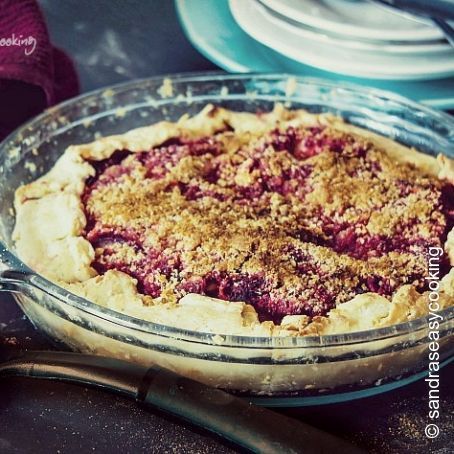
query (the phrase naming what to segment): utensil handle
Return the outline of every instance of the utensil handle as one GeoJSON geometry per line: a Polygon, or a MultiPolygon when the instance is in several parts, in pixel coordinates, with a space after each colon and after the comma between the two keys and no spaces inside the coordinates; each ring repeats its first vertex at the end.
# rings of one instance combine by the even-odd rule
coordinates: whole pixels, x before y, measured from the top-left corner
{"type": "Polygon", "coordinates": [[[141,405],[159,409],[217,434],[253,452],[262,453],[331,453],[359,453],[363,451],[341,439],[300,422],[253,404],[220,390],[178,375],[170,371],[156,366],[148,369],[139,365],[116,359],[69,352],[50,351],[52,352],[25,352],[23,356],[0,365],[0,377],[11,376],[22,376],[54,379],[111,390],[133,398],[141,405]]]}
{"type": "Polygon", "coordinates": [[[432,20],[436,26],[437,26],[441,29],[449,43],[454,47],[454,31],[453,27],[451,27],[449,23],[439,18],[434,17],[432,20]]]}
{"type": "Polygon", "coordinates": [[[359,453],[363,451],[341,439],[306,424],[256,405],[220,390],[178,375],[168,370],[157,368],[150,368],[144,378],[136,400],[178,416],[192,423],[205,428],[253,452],[262,453],[331,453],[359,453]]]}
{"type": "Polygon", "coordinates": [[[437,17],[443,20],[454,20],[454,2],[450,0],[380,0],[379,1],[393,7],[412,14],[420,15],[424,17],[437,17]]]}

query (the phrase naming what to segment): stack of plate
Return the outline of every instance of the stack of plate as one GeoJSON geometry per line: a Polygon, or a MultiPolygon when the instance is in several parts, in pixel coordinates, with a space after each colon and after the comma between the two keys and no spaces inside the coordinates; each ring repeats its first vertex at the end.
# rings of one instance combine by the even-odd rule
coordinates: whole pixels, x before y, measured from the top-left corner
{"type": "Polygon", "coordinates": [[[202,53],[221,67],[232,72],[285,72],[352,82],[393,91],[426,104],[443,109],[454,109],[454,50],[444,38],[443,33],[429,21],[406,14],[367,0],[220,0],[212,1],[190,0],[175,0],[180,20],[188,37],[202,53]]]}
{"type": "Polygon", "coordinates": [[[454,50],[444,38],[440,30],[426,20],[365,0],[230,0],[230,7],[234,17],[243,30],[255,39],[278,52],[301,63],[307,64],[330,71],[357,77],[367,77],[385,79],[431,79],[454,75],[454,50]]]}

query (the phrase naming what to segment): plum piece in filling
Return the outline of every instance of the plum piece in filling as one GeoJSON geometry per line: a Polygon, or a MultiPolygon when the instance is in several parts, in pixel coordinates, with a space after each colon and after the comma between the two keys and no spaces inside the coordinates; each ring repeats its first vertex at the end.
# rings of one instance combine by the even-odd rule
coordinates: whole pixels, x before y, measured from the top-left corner
{"type": "Polygon", "coordinates": [[[197,293],[231,301],[243,301],[254,305],[262,320],[280,321],[284,315],[301,314],[311,316],[326,315],[329,310],[361,293],[374,292],[389,298],[400,285],[411,283],[423,290],[428,246],[443,246],[447,233],[454,225],[454,186],[423,173],[411,165],[395,163],[381,150],[364,139],[325,126],[276,129],[247,143],[238,142],[230,130],[194,140],[172,139],[154,148],[135,153],[119,149],[109,160],[93,162],[97,175],[87,180],[83,201],[87,218],[86,237],[96,250],[94,266],[100,274],[112,268],[137,278],[139,291],[162,301],[176,301],[187,293],[197,293]]]}

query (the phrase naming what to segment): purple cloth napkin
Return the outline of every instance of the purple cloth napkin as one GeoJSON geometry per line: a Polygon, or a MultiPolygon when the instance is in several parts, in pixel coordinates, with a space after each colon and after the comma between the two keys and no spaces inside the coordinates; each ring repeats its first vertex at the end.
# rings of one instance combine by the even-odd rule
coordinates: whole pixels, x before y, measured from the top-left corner
{"type": "Polygon", "coordinates": [[[62,51],[52,46],[43,16],[35,0],[0,0],[0,139],[29,118],[37,114],[46,108],[65,99],[76,95],[79,91],[79,84],[75,68],[70,58],[62,51]]]}

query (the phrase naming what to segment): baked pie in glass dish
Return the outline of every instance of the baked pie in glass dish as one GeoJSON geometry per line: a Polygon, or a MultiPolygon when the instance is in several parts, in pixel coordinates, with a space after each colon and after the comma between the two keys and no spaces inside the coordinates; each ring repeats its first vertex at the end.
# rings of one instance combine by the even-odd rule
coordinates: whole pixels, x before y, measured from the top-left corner
{"type": "MultiPolygon", "coordinates": [[[[452,119],[419,106],[412,114],[401,98],[388,98],[391,107],[406,108],[401,125],[395,111],[386,112],[383,93],[290,77],[266,76],[190,77],[130,84],[90,96],[101,104],[102,120],[115,124],[120,133],[111,135],[111,127],[93,131],[99,115],[65,119],[70,126],[87,129],[95,140],[77,142],[65,136],[65,151],[34,178],[14,189],[14,228],[10,227],[12,249],[33,272],[5,271],[2,278],[29,296],[36,290],[61,300],[57,311],[41,303],[21,305],[42,329],[75,348],[157,363],[223,388],[255,394],[288,395],[375,384],[423,369],[428,346],[428,317],[436,317],[441,335],[440,361],[452,353],[452,323],[454,294],[454,161],[444,151],[452,119]],[[157,92],[146,104],[119,104],[134,89],[143,95],[152,84],[157,92]],[[193,92],[207,84],[217,94],[198,96],[193,92]],[[347,103],[354,92],[367,107],[347,103]],[[139,114],[144,108],[154,113],[151,126],[144,126],[149,115],[139,114]],[[131,114],[135,115],[132,128],[124,132],[131,114]],[[32,280],[37,278],[49,284],[45,289],[32,280]],[[396,122],[387,133],[389,118],[396,122]]],[[[34,146],[22,164],[30,170],[42,153],[34,146]]],[[[87,103],[88,95],[68,106],[87,103]]]]}
{"type": "Polygon", "coordinates": [[[344,333],[387,326],[421,317],[429,312],[427,270],[432,254],[439,263],[440,290],[439,307],[454,305],[454,233],[454,161],[443,156],[429,157],[329,115],[312,115],[303,110],[287,110],[278,104],[271,113],[232,112],[210,104],[193,118],[184,116],[177,122],[162,122],[115,136],[105,137],[88,144],[70,146],[48,174],[16,191],[16,224],[13,236],[19,256],[33,269],[76,294],[107,307],[146,320],[175,327],[215,334],[277,336],[344,333]]]}

